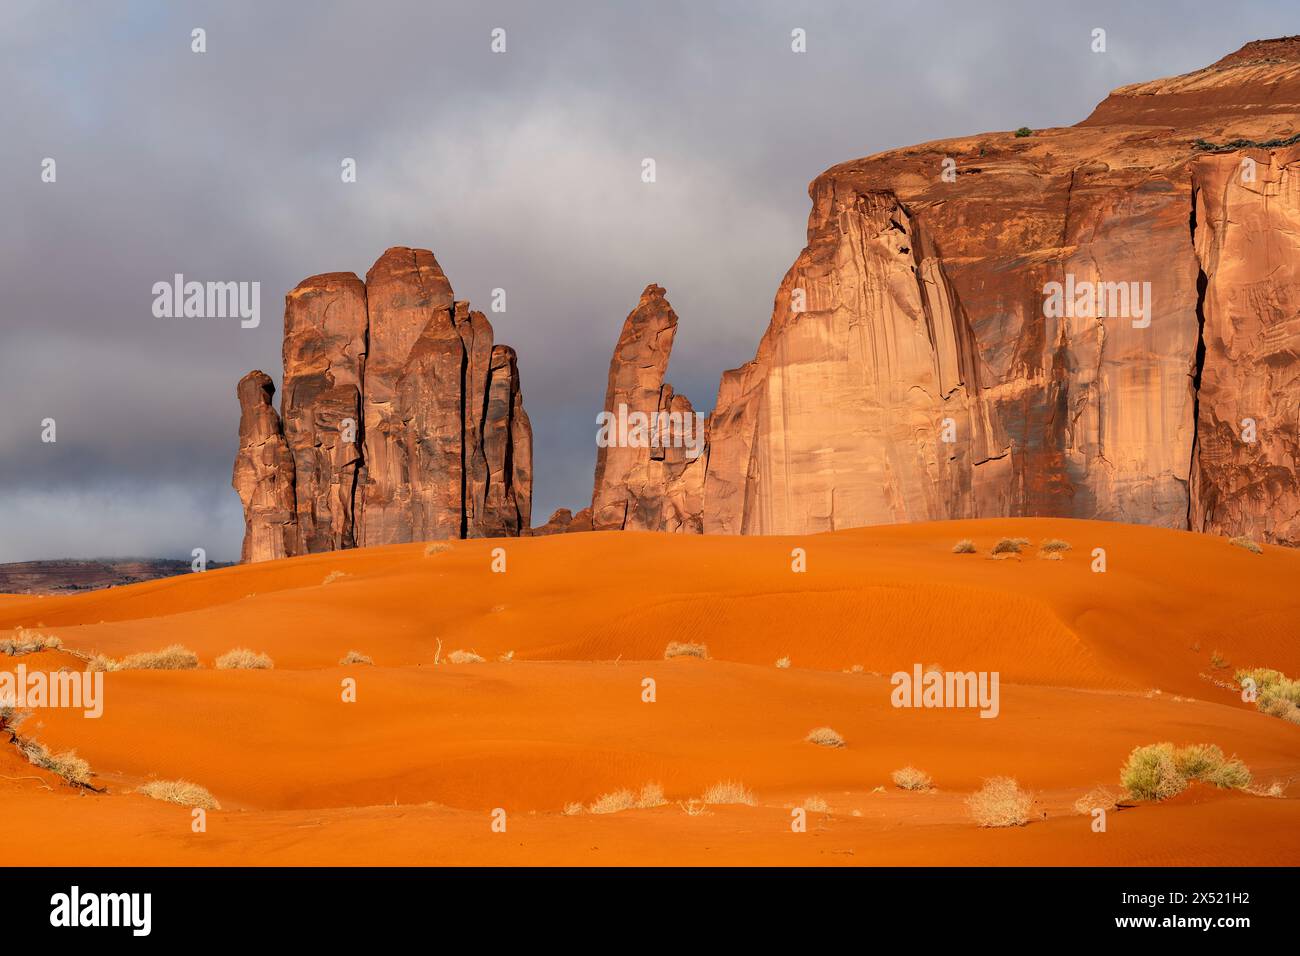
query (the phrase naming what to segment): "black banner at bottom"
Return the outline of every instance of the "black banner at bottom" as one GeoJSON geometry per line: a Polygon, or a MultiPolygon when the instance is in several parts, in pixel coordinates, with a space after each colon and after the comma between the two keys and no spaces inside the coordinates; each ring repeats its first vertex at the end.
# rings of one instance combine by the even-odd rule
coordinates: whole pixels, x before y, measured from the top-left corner
{"type": "Polygon", "coordinates": [[[934,941],[979,930],[980,935],[1037,931],[1046,924],[1063,939],[1098,937],[1184,940],[1195,934],[1228,943],[1262,932],[1270,937],[1293,925],[1296,871],[1289,869],[643,869],[283,869],[10,869],[0,871],[8,940],[44,937],[82,942],[273,940],[337,942],[347,938],[425,932],[431,921],[487,934],[493,941],[518,931],[534,942],[598,928],[632,931],[708,921],[736,938],[817,925],[819,933],[849,916],[867,933],[934,941]]]}

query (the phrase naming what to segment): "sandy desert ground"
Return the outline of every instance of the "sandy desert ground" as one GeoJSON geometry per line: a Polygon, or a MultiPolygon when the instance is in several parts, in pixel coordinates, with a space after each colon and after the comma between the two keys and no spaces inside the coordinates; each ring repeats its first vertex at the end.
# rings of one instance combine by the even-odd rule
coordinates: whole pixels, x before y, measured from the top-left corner
{"type": "Polygon", "coordinates": [[[118,657],[180,643],[200,656],[198,670],[107,672],[103,718],[86,720],[78,710],[39,709],[19,727],[22,735],[89,760],[99,793],[73,787],[30,765],[11,743],[0,745],[0,851],[8,865],[403,865],[1131,865],[1295,865],[1300,862],[1300,726],[1260,713],[1229,685],[1235,668],[1259,666],[1300,673],[1300,553],[1272,546],[1255,555],[1217,537],[1092,521],[1000,519],[883,527],[796,538],[601,533],[453,542],[429,555],[423,543],[307,556],[68,596],[0,596],[0,640],[21,627],[62,638],[63,649],[0,659],[0,669],[83,669],[88,654],[118,657]],[[1280,782],[1282,797],[1194,785],[1176,798],[1112,811],[1101,834],[1072,805],[1097,784],[1119,791],[1119,769],[1135,745],[1213,743],[1248,764],[1259,790],[1280,782]],[[1000,714],[892,707],[888,674],[920,664],[1001,673],[1000,714]],[[1029,824],[982,829],[971,820],[964,800],[993,775],[1011,775],[1036,796],[1029,824]],[[192,832],[190,810],[134,792],[149,780],[193,780],[219,800],[203,833],[192,832]],[[653,782],[663,786],[665,805],[605,814],[565,814],[564,807],[653,782]],[[1041,560],[1035,547],[1009,560],[990,560],[992,543],[1006,535],[1070,541],[1064,560],[1041,560]],[[719,780],[743,781],[757,804],[702,806],[691,801],[719,780]],[[215,658],[238,646],[270,655],[274,670],[216,670],[215,658]],[[931,774],[933,791],[906,792],[891,784],[890,771],[911,764],[931,774]],[[663,658],[671,641],[707,644],[709,659],[663,658]],[[821,748],[803,739],[816,726],[834,727],[846,746],[821,748]],[[791,809],[817,798],[803,833],[793,832],[791,809]],[[447,663],[455,649],[474,650],[484,663],[447,663]],[[374,665],[339,665],[349,649],[371,656],[374,665]],[[807,571],[792,572],[792,548],[806,550],[807,571]],[[974,539],[980,554],[951,553],[960,538],[974,539]],[[1095,547],[1106,549],[1106,573],[1090,570],[1095,547]],[[495,548],[505,548],[506,572],[492,571],[495,548]],[[654,678],[656,701],[643,702],[643,679],[654,678]],[[493,831],[493,809],[505,810],[506,832],[493,831]],[[356,702],[342,700],[347,677],[356,679],[356,702]]]}

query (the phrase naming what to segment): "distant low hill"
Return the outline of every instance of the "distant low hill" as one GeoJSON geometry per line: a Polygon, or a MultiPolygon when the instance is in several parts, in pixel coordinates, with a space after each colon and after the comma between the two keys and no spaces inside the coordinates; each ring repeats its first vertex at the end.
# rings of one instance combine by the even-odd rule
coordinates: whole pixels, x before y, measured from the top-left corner
{"type": "MultiPolygon", "coordinates": [[[[191,561],[181,559],[126,558],[105,558],[101,559],[63,559],[0,564],[0,593],[55,594],[99,589],[191,573],[191,561]]],[[[229,565],[218,563],[209,563],[210,570],[229,565]]]]}

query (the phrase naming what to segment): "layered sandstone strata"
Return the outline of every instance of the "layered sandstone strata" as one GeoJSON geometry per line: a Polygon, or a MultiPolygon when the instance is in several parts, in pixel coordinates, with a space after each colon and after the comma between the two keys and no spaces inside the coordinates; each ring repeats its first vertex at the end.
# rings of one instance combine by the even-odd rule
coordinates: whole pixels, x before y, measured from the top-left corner
{"type": "Polygon", "coordinates": [[[487,317],[454,298],[451,286],[431,252],[400,247],[387,250],[370,270],[364,283],[350,272],[309,277],[286,296],[282,410],[277,417],[270,401],[275,387],[261,371],[241,381],[241,445],[233,480],[246,511],[245,561],[424,539],[515,535],[528,528],[531,513],[532,437],[513,350],[495,344],[487,317]]]}

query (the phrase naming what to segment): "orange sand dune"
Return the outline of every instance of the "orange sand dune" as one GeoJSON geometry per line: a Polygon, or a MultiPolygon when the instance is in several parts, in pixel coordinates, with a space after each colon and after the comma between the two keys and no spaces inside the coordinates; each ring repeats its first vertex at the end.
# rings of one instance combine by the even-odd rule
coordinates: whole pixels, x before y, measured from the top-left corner
{"type": "Polygon", "coordinates": [[[1260,556],[1207,536],[1099,522],[1025,519],[930,523],[791,538],[728,538],[619,533],[457,542],[429,556],[423,543],[310,556],[62,597],[0,597],[0,638],[22,627],[62,637],[66,650],[0,660],[0,669],[82,667],[74,653],[120,656],[180,642],[200,655],[201,670],[108,672],[103,718],[53,708],[36,711],[20,731],[57,751],[74,748],[93,766],[102,794],[74,790],[0,747],[0,838],[12,863],[307,864],[1067,864],[1297,864],[1300,848],[1300,727],[1259,713],[1227,685],[1236,666],[1265,666],[1300,674],[1300,642],[1295,641],[1300,554],[1268,546],[1260,556]],[[1118,791],[1118,769],[1133,746],[1159,741],[1216,743],[1245,760],[1259,782],[1286,785],[1283,799],[1194,787],[1175,800],[1113,812],[1102,835],[1071,804],[1097,783],[1118,791]],[[982,720],[974,710],[893,708],[887,674],[919,664],[1001,673],[1000,716],[982,720]],[[1012,775],[1037,795],[1031,824],[988,831],[971,823],[963,800],[985,776],[1012,775]],[[190,833],[190,812],[131,792],[150,778],[200,782],[221,802],[203,834],[190,833]],[[565,816],[564,806],[649,782],[663,785],[667,807],[565,816]],[[720,779],[744,781],[758,804],[684,813],[686,802],[720,779]],[[1001,535],[1070,540],[1064,561],[1039,560],[1035,547],[1008,561],[988,558],[1001,535]],[[216,671],[215,657],[240,645],[274,657],[273,671],[216,671]],[[937,790],[910,794],[891,787],[889,772],[909,763],[930,772],[937,790]],[[792,833],[790,809],[816,795],[830,811],[809,814],[808,833],[792,833]],[[668,641],[707,643],[710,660],[662,658],[668,641]],[[844,748],[815,747],[802,738],[826,724],[846,738],[844,748]],[[474,649],[486,663],[446,664],[452,649],[474,649]],[[375,667],[338,665],[350,648],[372,656],[375,667]],[[507,834],[490,831],[493,808],[507,811],[507,834]],[[979,555],[951,554],[953,542],[974,538],[979,555]],[[792,548],[806,551],[807,572],[791,571],[792,548]],[[345,677],[357,680],[355,704],[340,699],[345,677]],[[655,679],[657,701],[642,702],[643,679],[655,679]],[[1106,573],[1093,572],[1093,548],[1105,549],[1106,573]],[[505,549],[506,573],[491,570],[496,548],[505,549]]]}

